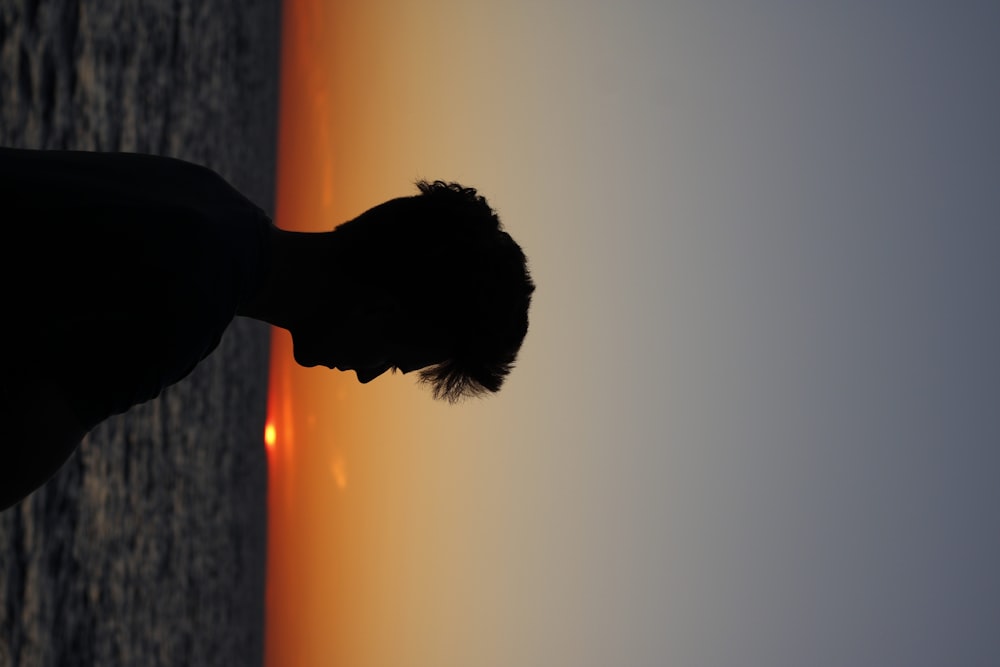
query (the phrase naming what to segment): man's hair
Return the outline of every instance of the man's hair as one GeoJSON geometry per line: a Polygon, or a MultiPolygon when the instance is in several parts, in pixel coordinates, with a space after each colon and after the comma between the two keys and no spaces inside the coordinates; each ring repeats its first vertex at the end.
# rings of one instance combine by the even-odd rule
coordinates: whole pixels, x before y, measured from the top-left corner
{"type": "Polygon", "coordinates": [[[439,331],[446,354],[445,360],[420,371],[421,381],[431,385],[434,396],[454,403],[462,398],[498,391],[513,365],[528,328],[528,310],[535,287],[528,271],[526,257],[516,242],[504,231],[496,213],[476,190],[456,183],[418,181],[419,195],[390,200],[335,228],[344,241],[345,255],[337,259],[350,275],[371,286],[397,296],[411,316],[439,331]]]}

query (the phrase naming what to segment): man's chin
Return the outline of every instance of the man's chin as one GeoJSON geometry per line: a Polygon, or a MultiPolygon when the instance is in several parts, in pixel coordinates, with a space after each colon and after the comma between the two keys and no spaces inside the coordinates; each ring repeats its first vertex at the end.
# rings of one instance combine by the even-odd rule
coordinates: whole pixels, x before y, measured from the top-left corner
{"type": "Polygon", "coordinates": [[[390,367],[379,367],[374,369],[369,368],[363,369],[352,369],[355,371],[358,381],[362,384],[366,384],[383,375],[390,367]]]}
{"type": "Polygon", "coordinates": [[[366,384],[372,381],[378,375],[373,375],[363,370],[354,369],[358,382],[362,384],[366,384]]]}

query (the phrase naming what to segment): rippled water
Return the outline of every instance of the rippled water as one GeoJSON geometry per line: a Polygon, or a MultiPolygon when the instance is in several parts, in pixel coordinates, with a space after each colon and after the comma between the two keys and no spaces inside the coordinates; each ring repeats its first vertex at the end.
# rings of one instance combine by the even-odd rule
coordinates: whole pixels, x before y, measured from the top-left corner
{"type": "MultiPolygon", "coordinates": [[[[77,665],[255,665],[262,661],[267,469],[262,441],[267,377],[268,329],[257,323],[240,320],[230,328],[217,351],[190,376],[155,400],[97,427],[55,479],[21,505],[0,514],[0,666],[77,665]]],[[[0,0],[0,144],[7,146],[136,151],[172,155],[211,166],[266,210],[273,210],[280,0],[90,0],[0,0]]]]}

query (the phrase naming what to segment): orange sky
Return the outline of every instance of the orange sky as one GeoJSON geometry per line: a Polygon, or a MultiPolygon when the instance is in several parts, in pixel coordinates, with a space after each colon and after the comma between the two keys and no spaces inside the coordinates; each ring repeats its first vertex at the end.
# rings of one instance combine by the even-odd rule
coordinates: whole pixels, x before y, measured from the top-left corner
{"type": "MultiPolygon", "coordinates": [[[[269,667],[311,665],[437,664],[457,646],[443,627],[455,627],[469,617],[464,592],[474,593],[487,582],[470,562],[477,548],[493,550],[492,539],[475,547],[467,532],[486,507],[499,508],[504,478],[484,481],[476,471],[509,469],[506,450],[471,448],[483,421],[498,438],[505,428],[476,405],[457,407],[436,404],[407,377],[385,377],[361,387],[352,374],[301,368],[293,363],[288,334],[274,331],[268,416],[274,435],[270,453],[266,663],[269,667]]],[[[316,0],[285,0],[284,13],[276,224],[284,229],[325,231],[385,199],[413,193],[412,181],[423,177],[486,181],[483,175],[463,173],[474,145],[460,132],[444,132],[434,125],[452,121],[439,113],[442,99],[419,88],[421,64],[408,58],[407,33],[417,20],[441,23],[415,6],[392,6],[391,21],[384,5],[316,0]]],[[[460,32],[460,38],[474,44],[474,36],[460,32]]],[[[475,643],[488,651],[492,639],[475,643]]],[[[469,640],[482,630],[464,632],[469,640]]],[[[495,409],[503,399],[489,401],[495,409]]]]}
{"type": "MultiPolygon", "coordinates": [[[[510,400],[518,398],[514,388],[486,401],[452,407],[433,400],[408,377],[384,377],[362,387],[351,375],[294,365],[287,332],[274,331],[268,415],[273,434],[268,450],[270,464],[266,663],[270,667],[326,665],[485,664],[483,654],[501,658],[495,643],[507,632],[490,628],[525,626],[532,642],[540,625],[519,607],[519,597],[540,589],[526,573],[534,555],[512,555],[503,530],[535,511],[532,504],[544,480],[522,476],[520,494],[509,496],[510,473],[526,463],[524,453],[503,444],[516,439],[520,448],[533,448],[533,436],[511,436],[510,400]],[[484,608],[470,615],[470,603],[484,608]]],[[[415,193],[412,183],[420,177],[491,185],[488,197],[504,189],[497,172],[511,163],[481,141],[509,145],[510,135],[475,130],[472,121],[494,128],[508,127],[496,119],[510,112],[467,86],[489,86],[498,81],[475,82],[461,71],[469,62],[454,59],[453,50],[493,58],[481,35],[468,30],[450,31],[442,16],[457,16],[447,7],[427,13],[422,6],[398,2],[365,3],[285,0],[275,224],[285,229],[324,231],[386,199],[415,193]],[[489,106],[488,115],[461,108],[473,101],[489,106]],[[455,95],[455,78],[469,82],[455,95]]],[[[524,224],[508,227],[524,239],[524,224]]],[[[507,190],[525,190],[508,180],[507,190]]]]}
{"type": "MultiPolygon", "coordinates": [[[[273,444],[269,445],[269,542],[267,596],[266,664],[270,666],[316,664],[314,624],[329,617],[329,608],[322,605],[323,596],[334,595],[328,575],[334,564],[319,563],[315,555],[332,551],[330,545],[322,544],[327,537],[313,529],[319,518],[316,514],[332,506],[330,497],[338,487],[334,484],[314,484],[313,474],[332,473],[338,454],[318,436],[318,429],[330,429],[324,410],[320,414],[309,404],[310,388],[316,373],[296,366],[292,360],[290,339],[285,331],[274,330],[267,424],[274,430],[273,444]]],[[[285,2],[282,65],[276,223],[279,227],[309,232],[328,228],[332,175],[329,90],[322,67],[315,66],[322,41],[318,16],[323,2],[285,2]]],[[[327,377],[335,383],[341,378],[327,377]]]]}
{"type": "MultiPolygon", "coordinates": [[[[268,666],[358,664],[358,647],[381,643],[373,637],[364,637],[387,619],[373,607],[366,612],[366,601],[386,601],[393,593],[375,590],[388,579],[381,572],[395,568],[380,555],[387,550],[378,544],[385,539],[371,529],[379,524],[380,503],[389,502],[398,488],[380,457],[380,444],[399,441],[399,431],[384,417],[400,406],[386,394],[385,379],[363,388],[351,375],[297,366],[292,359],[290,337],[283,330],[274,330],[267,424],[274,432],[269,447],[269,541],[267,599],[266,662],[268,666]]],[[[337,26],[351,25],[345,2],[338,9],[321,0],[296,0],[285,2],[276,219],[278,227],[303,231],[325,231],[386,197],[375,185],[367,192],[342,161],[362,153],[353,138],[360,128],[357,117],[337,113],[349,96],[357,97],[359,81],[338,76],[333,64],[343,59],[344,49],[359,48],[346,33],[338,34],[337,26]]]]}

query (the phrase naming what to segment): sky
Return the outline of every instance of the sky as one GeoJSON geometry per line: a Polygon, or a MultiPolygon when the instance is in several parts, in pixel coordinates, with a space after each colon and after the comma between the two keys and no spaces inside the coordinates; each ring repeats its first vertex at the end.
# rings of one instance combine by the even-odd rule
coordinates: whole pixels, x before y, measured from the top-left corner
{"type": "Polygon", "coordinates": [[[325,230],[388,198],[411,194],[416,178],[455,180],[479,188],[525,251],[538,287],[519,364],[498,396],[457,406],[436,403],[408,376],[385,377],[363,387],[351,375],[294,366],[284,332],[276,332],[272,357],[267,665],[606,667],[708,667],[993,664],[1000,651],[1000,283],[1000,7],[994,2],[575,1],[285,0],[276,225],[289,229],[325,230]]]}

